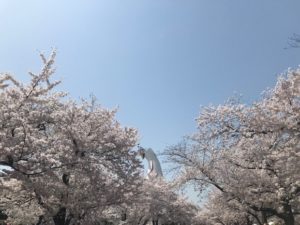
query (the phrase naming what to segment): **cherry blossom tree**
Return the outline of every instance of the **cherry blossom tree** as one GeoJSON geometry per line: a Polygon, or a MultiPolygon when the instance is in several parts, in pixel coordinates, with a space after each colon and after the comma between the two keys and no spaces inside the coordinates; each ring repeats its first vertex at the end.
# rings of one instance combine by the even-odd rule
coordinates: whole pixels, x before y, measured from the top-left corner
{"type": "Polygon", "coordinates": [[[175,164],[180,174],[177,179],[179,184],[193,183],[199,192],[213,188],[221,192],[226,201],[233,201],[240,205],[240,209],[253,215],[260,214],[257,219],[262,223],[266,223],[271,216],[280,218],[287,225],[295,225],[295,216],[299,214],[300,196],[300,102],[300,69],[292,71],[288,71],[286,75],[279,77],[276,86],[272,89],[265,92],[262,99],[250,105],[241,104],[239,100],[230,100],[224,105],[204,107],[197,120],[198,130],[195,134],[188,137],[179,144],[171,147],[164,152],[169,160],[175,164]]]}
{"type": "Polygon", "coordinates": [[[247,207],[245,208],[238,202],[234,200],[228,201],[220,192],[216,191],[210,195],[209,198],[203,208],[199,212],[197,216],[198,217],[198,221],[202,223],[208,225],[252,225],[256,222],[253,216],[256,216],[256,214],[251,215],[246,211],[247,207]]]}
{"type": "Polygon", "coordinates": [[[171,183],[167,183],[162,179],[159,178],[154,181],[144,180],[141,193],[137,197],[136,201],[128,207],[128,219],[126,224],[145,225],[150,223],[154,225],[162,224],[163,225],[191,225],[196,224],[195,216],[198,210],[198,207],[191,203],[186,199],[180,195],[175,192],[174,188],[171,183]]]}
{"type": "Polygon", "coordinates": [[[68,99],[65,93],[53,90],[61,82],[52,80],[55,50],[47,60],[42,54],[43,67],[39,74],[30,73],[31,79],[30,84],[24,84],[15,79],[12,75],[5,73],[0,76],[0,164],[11,169],[5,171],[4,177],[0,184],[0,189],[6,188],[7,195],[13,195],[14,201],[6,201],[4,197],[0,199],[1,210],[10,215],[10,210],[15,209],[23,210],[20,205],[23,200],[25,205],[31,203],[31,207],[37,208],[34,220],[36,224],[51,224],[60,225],[83,224],[92,224],[106,216],[102,213],[109,207],[128,202],[134,195],[140,184],[140,162],[132,149],[135,145],[137,140],[137,131],[132,128],[122,127],[115,119],[116,110],[108,110],[99,106],[94,98],[90,101],[83,100],[80,102],[68,99]],[[18,184],[18,187],[6,184],[14,182],[18,184]]]}

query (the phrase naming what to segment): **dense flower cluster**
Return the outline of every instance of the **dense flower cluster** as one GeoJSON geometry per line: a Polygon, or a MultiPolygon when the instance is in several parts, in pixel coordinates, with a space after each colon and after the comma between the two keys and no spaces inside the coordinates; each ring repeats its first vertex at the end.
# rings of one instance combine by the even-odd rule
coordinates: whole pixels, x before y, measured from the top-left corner
{"type": "MultiPolygon", "coordinates": [[[[134,194],[140,183],[140,162],[132,149],[135,145],[137,140],[137,130],[130,128],[123,128],[115,119],[115,112],[101,108],[93,98],[90,102],[84,100],[79,103],[65,98],[66,94],[52,90],[60,82],[51,82],[51,76],[54,71],[53,67],[55,52],[53,53],[48,60],[42,55],[44,66],[39,74],[30,73],[31,81],[27,86],[19,82],[8,74],[3,74],[0,79],[0,164],[10,169],[6,171],[6,175],[0,180],[0,189],[6,191],[1,193],[0,207],[10,216],[8,220],[16,224],[18,215],[25,214],[37,224],[71,224],[78,223],[91,224],[90,221],[102,217],[101,213],[108,207],[129,201],[134,194]]],[[[30,224],[24,220],[23,224],[30,224]]]]}
{"type": "Polygon", "coordinates": [[[149,224],[149,222],[154,225],[174,225],[172,224],[186,225],[184,224],[194,225],[198,224],[196,220],[196,214],[199,209],[185,198],[179,195],[174,191],[174,187],[169,183],[166,182],[162,179],[159,178],[154,180],[145,180],[141,188],[141,193],[136,196],[136,200],[133,205],[132,203],[127,211],[128,213],[128,219],[126,225],[142,225],[149,224]]]}
{"type": "Polygon", "coordinates": [[[200,193],[204,190],[210,190],[213,196],[209,201],[206,209],[202,212],[209,216],[210,224],[250,224],[254,223],[262,224],[273,218],[283,221],[287,225],[292,225],[296,223],[295,218],[300,212],[300,93],[300,70],[290,71],[284,76],[279,77],[275,88],[267,91],[261,100],[251,105],[243,105],[236,99],[230,100],[225,105],[205,107],[197,119],[198,127],[197,133],[185,139],[182,143],[171,147],[165,152],[171,162],[180,168],[179,184],[184,184],[192,182],[200,193]]]}
{"type": "Polygon", "coordinates": [[[61,82],[52,82],[53,67],[55,51],[47,60],[42,54],[43,68],[39,74],[30,73],[32,81],[26,85],[18,81],[9,74],[1,74],[0,79],[0,166],[4,172],[0,172],[0,225],[4,217],[6,223],[22,225],[88,225],[111,224],[144,225],[150,222],[168,225],[175,224],[193,224],[196,213],[196,207],[177,195],[167,183],[159,179],[151,182],[142,178],[141,163],[133,149],[137,141],[137,131],[132,128],[122,127],[115,119],[116,110],[108,110],[99,106],[94,98],[89,101],[83,100],[79,102],[67,99],[67,94],[53,90],[61,82]]]}

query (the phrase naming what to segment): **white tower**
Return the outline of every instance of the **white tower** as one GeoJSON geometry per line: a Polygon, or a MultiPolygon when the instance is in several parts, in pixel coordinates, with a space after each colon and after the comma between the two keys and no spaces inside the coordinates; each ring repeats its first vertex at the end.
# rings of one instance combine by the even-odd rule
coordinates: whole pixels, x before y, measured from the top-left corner
{"type": "Polygon", "coordinates": [[[152,149],[151,148],[145,149],[140,147],[140,148],[138,151],[140,155],[141,155],[144,160],[145,157],[148,162],[148,168],[147,175],[147,179],[151,179],[159,177],[163,177],[163,175],[160,163],[156,155],[152,149]]]}

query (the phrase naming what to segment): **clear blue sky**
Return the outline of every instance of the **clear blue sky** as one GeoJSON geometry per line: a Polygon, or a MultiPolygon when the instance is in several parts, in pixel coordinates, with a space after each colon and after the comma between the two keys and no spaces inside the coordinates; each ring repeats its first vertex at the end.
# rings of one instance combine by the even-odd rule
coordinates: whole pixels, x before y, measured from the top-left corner
{"type": "Polygon", "coordinates": [[[64,81],[62,88],[70,93],[71,97],[88,97],[92,92],[104,107],[112,108],[119,105],[118,118],[122,124],[135,127],[140,131],[141,145],[152,148],[160,153],[166,146],[177,143],[181,137],[194,131],[196,126],[195,121],[201,105],[220,104],[236,92],[243,94],[245,102],[250,102],[258,98],[263,90],[274,85],[278,74],[284,72],[290,67],[297,67],[300,63],[300,49],[284,49],[287,45],[288,37],[295,33],[300,34],[300,0],[294,0],[117,0],[28,0],[24,1],[8,0],[0,0],[0,71],[11,72],[21,80],[27,80],[26,73],[30,70],[36,71],[40,68],[39,51],[50,52],[53,46],[58,49],[56,78],[64,81]]]}

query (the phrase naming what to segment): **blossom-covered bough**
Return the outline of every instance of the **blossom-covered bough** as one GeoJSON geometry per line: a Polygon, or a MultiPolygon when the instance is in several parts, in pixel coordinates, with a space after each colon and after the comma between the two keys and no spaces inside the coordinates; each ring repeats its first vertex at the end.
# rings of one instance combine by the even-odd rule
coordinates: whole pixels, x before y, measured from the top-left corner
{"type": "Polygon", "coordinates": [[[0,180],[0,190],[5,190],[0,192],[0,209],[8,215],[8,222],[28,224],[53,224],[60,225],[83,224],[91,224],[106,216],[102,214],[107,208],[115,205],[127,203],[137,191],[140,181],[140,162],[136,157],[136,153],[131,149],[136,145],[137,131],[131,128],[123,128],[115,119],[115,110],[110,111],[99,106],[94,98],[89,102],[84,100],[80,102],[68,100],[65,93],[52,90],[61,82],[52,81],[53,67],[55,56],[55,50],[47,60],[42,54],[43,68],[39,74],[30,73],[31,81],[26,85],[18,81],[9,74],[1,74],[0,81],[0,165],[8,167],[0,180]],[[24,208],[31,209],[27,213],[28,220],[20,221],[14,217],[25,212],[24,208]]]}
{"type": "Polygon", "coordinates": [[[300,69],[288,71],[286,75],[279,77],[276,86],[272,89],[265,92],[261,100],[250,105],[241,104],[238,100],[231,100],[226,104],[218,106],[211,106],[203,108],[197,120],[198,126],[198,131],[178,145],[170,147],[165,153],[169,160],[175,164],[181,174],[178,178],[178,184],[194,183],[200,194],[203,190],[209,190],[215,194],[214,201],[220,202],[217,205],[213,203],[208,206],[211,210],[205,215],[209,215],[211,223],[232,224],[234,219],[237,224],[251,224],[253,219],[257,224],[266,223],[271,217],[282,221],[287,225],[297,224],[296,218],[300,212],[300,74],[300,69]],[[223,214],[218,213],[217,206],[222,207],[223,214]],[[226,221],[229,217],[231,222],[225,223],[222,219],[226,221]]]}

